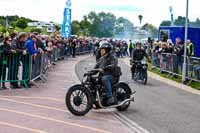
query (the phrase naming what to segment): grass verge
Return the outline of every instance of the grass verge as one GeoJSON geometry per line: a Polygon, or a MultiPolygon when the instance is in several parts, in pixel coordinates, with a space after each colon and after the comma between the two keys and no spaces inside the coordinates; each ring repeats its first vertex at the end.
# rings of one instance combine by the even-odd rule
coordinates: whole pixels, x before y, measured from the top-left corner
{"type": "MultiPolygon", "coordinates": [[[[151,72],[152,72],[162,77],[175,81],[179,83],[182,83],[182,77],[178,77],[180,76],[176,77],[170,77],[168,73],[164,72],[161,73],[159,69],[154,68],[153,69],[151,64],[147,65],[149,66],[148,70],[151,72]]],[[[189,86],[197,90],[200,90],[200,83],[198,82],[192,81],[194,82],[192,82],[187,86],[189,86]]]]}

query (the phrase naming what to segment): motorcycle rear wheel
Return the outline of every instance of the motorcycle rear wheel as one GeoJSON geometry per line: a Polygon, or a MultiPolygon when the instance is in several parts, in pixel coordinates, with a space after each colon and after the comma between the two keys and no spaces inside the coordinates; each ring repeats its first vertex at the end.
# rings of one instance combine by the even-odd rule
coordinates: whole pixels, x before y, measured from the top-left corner
{"type": "MultiPolygon", "coordinates": [[[[125,94],[123,95],[126,96],[121,99],[116,99],[120,102],[121,102],[125,100],[130,98],[129,89],[128,87],[122,84],[119,84],[119,86],[117,90],[117,94],[119,90],[120,91],[122,95],[123,92],[125,94]]],[[[125,111],[129,108],[131,101],[128,102],[121,106],[115,108],[119,111],[125,111]]]]}

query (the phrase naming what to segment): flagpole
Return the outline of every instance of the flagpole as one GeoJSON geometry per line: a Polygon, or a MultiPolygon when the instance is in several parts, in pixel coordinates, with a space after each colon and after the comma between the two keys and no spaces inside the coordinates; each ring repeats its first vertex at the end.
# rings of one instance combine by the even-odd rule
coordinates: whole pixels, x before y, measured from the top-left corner
{"type": "Polygon", "coordinates": [[[6,30],[5,35],[5,37],[8,31],[8,20],[6,15],[5,24],[6,30]]]}

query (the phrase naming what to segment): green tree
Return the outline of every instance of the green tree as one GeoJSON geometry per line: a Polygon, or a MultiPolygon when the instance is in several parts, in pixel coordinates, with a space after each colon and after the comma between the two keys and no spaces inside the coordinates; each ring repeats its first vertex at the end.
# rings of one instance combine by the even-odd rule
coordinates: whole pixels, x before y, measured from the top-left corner
{"type": "Polygon", "coordinates": [[[6,27],[4,26],[2,27],[0,27],[0,32],[5,33],[6,33],[6,27]]]}
{"type": "Polygon", "coordinates": [[[158,31],[157,27],[151,24],[145,23],[147,24],[143,25],[141,29],[144,30],[145,30],[149,32],[150,32],[151,36],[149,37],[156,38],[157,37],[158,31]]]}
{"type": "Polygon", "coordinates": [[[32,30],[31,28],[31,32],[35,32],[40,33],[42,32],[42,29],[37,28],[33,28],[32,30]]]}
{"type": "Polygon", "coordinates": [[[131,38],[133,35],[133,31],[134,27],[132,23],[128,20],[128,19],[121,17],[116,20],[115,29],[115,36],[118,38],[131,38]]]}
{"type": "Polygon", "coordinates": [[[165,20],[161,22],[160,26],[170,26],[171,24],[171,22],[167,20],[165,20]]]}
{"type": "MultiPolygon", "coordinates": [[[[185,26],[185,22],[186,18],[181,16],[177,16],[179,17],[175,20],[174,24],[177,26],[185,26]]],[[[188,18],[188,23],[190,23],[189,19],[188,18]]]]}
{"type": "Polygon", "coordinates": [[[115,26],[116,18],[113,14],[109,13],[101,12],[97,14],[94,12],[90,12],[87,17],[90,24],[89,28],[90,34],[91,36],[102,37],[113,37],[114,35],[114,30],[115,26]]]}
{"type": "Polygon", "coordinates": [[[115,26],[116,18],[113,14],[109,13],[105,14],[107,13],[102,12],[98,14],[99,18],[100,18],[100,22],[99,26],[100,36],[98,37],[113,37],[114,35],[114,30],[115,26]]]}
{"type": "Polygon", "coordinates": [[[95,36],[98,37],[99,35],[98,36],[99,32],[99,26],[101,22],[100,21],[100,17],[99,19],[98,14],[95,13],[97,12],[90,12],[87,17],[89,22],[90,22],[91,25],[89,31],[90,29],[90,34],[91,36],[95,36]]]}
{"type": "Polygon", "coordinates": [[[4,22],[4,20],[2,19],[0,19],[0,25],[5,25],[4,22]]]}
{"type": "Polygon", "coordinates": [[[128,19],[122,18],[117,19],[116,16],[111,13],[109,13],[101,12],[97,14],[96,12],[90,12],[89,14],[83,17],[83,18],[80,22],[78,21],[73,21],[72,24],[72,33],[78,35],[82,35],[86,36],[86,35],[98,37],[112,37],[119,33],[123,32],[123,34],[129,34],[131,35],[129,31],[133,32],[133,25],[128,19]],[[123,26],[121,28],[120,25],[122,22],[123,26]]]}
{"type": "Polygon", "coordinates": [[[196,27],[200,27],[200,19],[198,17],[195,22],[191,22],[190,25],[196,27]]]}
{"type": "Polygon", "coordinates": [[[74,35],[78,35],[80,30],[80,26],[79,21],[76,20],[72,22],[72,34],[74,35]]]}
{"type": "Polygon", "coordinates": [[[81,34],[87,36],[90,35],[91,31],[90,33],[91,26],[91,23],[89,21],[87,16],[85,16],[84,15],[83,20],[81,20],[79,24],[80,26],[80,31],[83,33],[81,34]]]}
{"type": "Polygon", "coordinates": [[[58,25],[55,25],[55,27],[56,31],[60,31],[61,29],[62,28],[58,25]]]}
{"type": "Polygon", "coordinates": [[[28,25],[26,20],[24,19],[19,19],[16,24],[16,26],[22,29],[25,29],[28,25]]]}

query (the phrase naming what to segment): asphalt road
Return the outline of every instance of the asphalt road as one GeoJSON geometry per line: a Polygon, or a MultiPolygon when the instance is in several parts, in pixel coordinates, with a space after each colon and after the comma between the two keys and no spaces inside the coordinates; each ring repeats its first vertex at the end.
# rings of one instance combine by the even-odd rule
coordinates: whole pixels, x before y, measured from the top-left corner
{"type": "MultiPolygon", "coordinates": [[[[132,89],[136,89],[137,93],[136,94],[136,102],[132,104],[128,111],[121,113],[147,130],[152,133],[200,133],[200,96],[186,92],[178,88],[176,88],[164,83],[153,79],[149,77],[147,86],[135,82],[130,79],[131,75],[129,66],[127,65],[120,59],[119,64],[122,67],[123,75],[120,80],[124,81],[129,82],[132,89]]],[[[90,69],[94,66],[95,61],[93,57],[80,61],[76,66],[76,72],[80,79],[84,72],[90,69]]]]}
{"type": "Polygon", "coordinates": [[[76,75],[74,70],[75,64],[84,59],[88,57],[88,55],[84,56],[80,56],[74,59],[59,61],[55,67],[52,67],[47,76],[48,81],[44,83],[37,82],[39,87],[33,87],[28,90],[20,89],[22,90],[6,90],[0,91],[0,133],[133,133],[133,131],[128,128],[121,122],[117,118],[113,116],[112,112],[104,111],[105,110],[97,111],[94,110],[89,112],[86,116],[81,117],[77,117],[71,114],[66,107],[65,102],[65,96],[67,91],[69,87],[75,84],[80,83],[76,75]]]}

